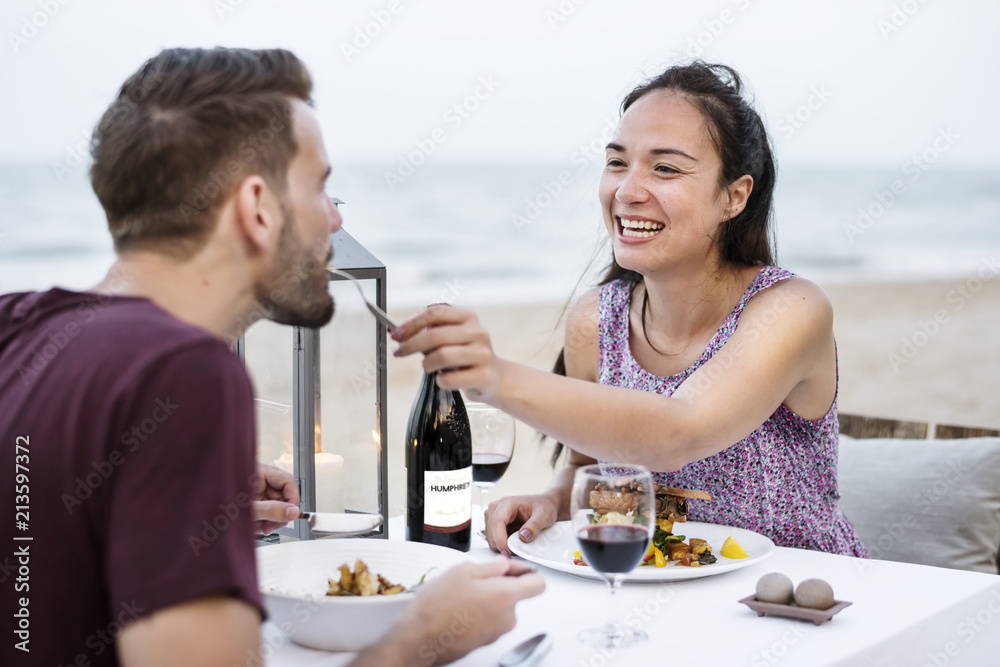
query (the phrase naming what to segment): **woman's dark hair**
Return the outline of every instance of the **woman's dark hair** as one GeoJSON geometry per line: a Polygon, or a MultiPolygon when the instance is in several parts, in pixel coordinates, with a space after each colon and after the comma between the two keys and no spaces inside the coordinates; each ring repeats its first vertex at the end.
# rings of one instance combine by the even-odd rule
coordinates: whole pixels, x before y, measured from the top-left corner
{"type": "MultiPolygon", "coordinates": [[[[658,91],[670,91],[682,95],[699,110],[705,119],[712,140],[722,164],[719,177],[719,188],[725,188],[745,174],[753,178],[752,190],[742,211],[720,225],[718,244],[722,265],[732,268],[774,264],[775,255],[772,237],[772,209],[776,170],[769,139],[762,120],[751,104],[743,95],[743,83],[738,73],[729,66],[695,61],[688,64],[673,66],[636,87],[624,99],[620,107],[623,115],[634,103],[647,94],[658,91]]],[[[599,286],[621,279],[629,285],[631,295],[642,281],[640,274],[620,266],[613,255],[599,286]]],[[[647,298],[644,293],[641,315],[644,335],[651,346],[646,329],[647,298]]],[[[553,369],[555,373],[565,374],[564,355],[562,350],[553,369]]],[[[553,466],[562,451],[562,445],[557,443],[552,458],[553,466]]]]}

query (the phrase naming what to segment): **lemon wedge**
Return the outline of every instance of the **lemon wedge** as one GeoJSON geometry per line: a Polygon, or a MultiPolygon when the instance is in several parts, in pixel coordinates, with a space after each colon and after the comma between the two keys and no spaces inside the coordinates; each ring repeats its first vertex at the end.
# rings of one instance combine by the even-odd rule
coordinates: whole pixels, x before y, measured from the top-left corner
{"type": "Polygon", "coordinates": [[[723,557],[737,559],[747,558],[749,556],[734,538],[730,536],[725,541],[720,551],[720,553],[723,557]]]}

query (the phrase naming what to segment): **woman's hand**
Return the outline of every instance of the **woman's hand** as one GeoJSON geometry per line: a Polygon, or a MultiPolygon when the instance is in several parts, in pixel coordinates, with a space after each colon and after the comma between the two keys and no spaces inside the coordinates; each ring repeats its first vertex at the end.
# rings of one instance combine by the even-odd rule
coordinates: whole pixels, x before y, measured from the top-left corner
{"type": "Polygon", "coordinates": [[[424,353],[423,368],[426,372],[440,371],[437,382],[442,388],[451,390],[460,389],[465,390],[471,398],[488,402],[500,383],[499,361],[492,349],[489,334],[472,311],[444,305],[434,305],[395,328],[391,335],[400,345],[394,354],[398,357],[404,357],[416,353],[424,353]]]}
{"type": "Polygon", "coordinates": [[[559,508],[558,503],[549,492],[544,494],[510,496],[491,502],[485,512],[486,536],[490,548],[509,556],[510,552],[507,547],[507,539],[516,529],[523,541],[529,542],[541,531],[554,524],[558,517],[559,508]]]}

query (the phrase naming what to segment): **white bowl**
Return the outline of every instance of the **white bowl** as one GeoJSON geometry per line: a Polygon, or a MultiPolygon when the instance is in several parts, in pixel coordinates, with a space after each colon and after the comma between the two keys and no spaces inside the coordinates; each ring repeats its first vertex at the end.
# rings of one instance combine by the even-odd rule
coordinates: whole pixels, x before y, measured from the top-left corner
{"type": "Polygon", "coordinates": [[[348,596],[326,596],[328,577],[339,581],[339,567],[346,563],[354,570],[355,559],[361,558],[373,573],[381,574],[391,582],[409,587],[417,583],[424,574],[434,566],[446,570],[454,565],[472,560],[465,553],[442,547],[414,542],[379,539],[324,539],[293,542],[258,547],[256,551],[259,583],[270,620],[298,644],[313,648],[335,651],[358,651],[380,639],[415,595],[408,593],[385,596],[352,597],[348,596]]]}

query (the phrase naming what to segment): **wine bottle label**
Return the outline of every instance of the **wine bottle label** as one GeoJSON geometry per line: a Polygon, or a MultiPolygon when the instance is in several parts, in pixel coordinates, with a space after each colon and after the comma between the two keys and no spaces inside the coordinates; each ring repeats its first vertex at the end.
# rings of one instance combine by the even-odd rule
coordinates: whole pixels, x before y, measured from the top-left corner
{"type": "Polygon", "coordinates": [[[471,505],[472,498],[471,487],[473,478],[471,466],[462,469],[447,471],[433,471],[429,470],[424,472],[424,529],[431,532],[446,533],[456,532],[471,525],[471,505]]]}

